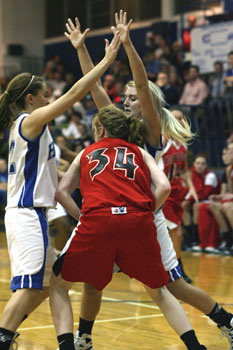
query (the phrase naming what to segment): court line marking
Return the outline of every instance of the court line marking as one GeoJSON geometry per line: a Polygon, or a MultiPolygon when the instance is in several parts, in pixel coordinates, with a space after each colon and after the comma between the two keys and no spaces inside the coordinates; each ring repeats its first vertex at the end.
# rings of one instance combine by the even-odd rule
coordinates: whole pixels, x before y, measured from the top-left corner
{"type": "MultiPolygon", "coordinates": [[[[160,310],[158,306],[145,304],[140,302],[134,302],[128,301],[121,299],[111,298],[103,296],[102,299],[102,300],[118,302],[122,302],[126,304],[137,306],[140,306],[153,309],[160,310]]],[[[71,289],[69,292],[70,295],[81,295],[81,293],[79,292],[77,292],[71,289]]]]}
{"type": "MultiPolygon", "coordinates": [[[[143,319],[147,318],[160,317],[164,317],[164,315],[162,314],[156,314],[152,315],[134,316],[122,318],[109,319],[101,320],[96,320],[95,323],[101,323],[114,322],[132,320],[143,319]]],[[[41,329],[45,329],[52,328],[55,326],[53,325],[48,325],[46,326],[40,326],[24,328],[18,328],[18,331],[23,331],[41,329]]],[[[78,325],[79,323],[80,322],[75,322],[74,325],[78,325]]]]}

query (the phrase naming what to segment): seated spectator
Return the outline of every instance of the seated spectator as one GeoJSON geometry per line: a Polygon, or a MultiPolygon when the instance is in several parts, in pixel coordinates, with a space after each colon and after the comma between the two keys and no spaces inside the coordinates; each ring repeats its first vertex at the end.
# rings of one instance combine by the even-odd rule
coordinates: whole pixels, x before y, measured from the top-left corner
{"type": "Polygon", "coordinates": [[[88,146],[94,142],[94,141],[93,137],[89,135],[89,131],[87,125],[80,123],[78,126],[79,131],[80,133],[80,137],[77,139],[73,141],[74,149],[75,152],[78,153],[80,152],[88,146]]]}
{"type": "Polygon", "coordinates": [[[225,87],[224,80],[225,77],[223,67],[223,62],[219,61],[215,61],[214,64],[214,73],[211,77],[209,83],[209,85],[210,95],[212,99],[221,98],[224,94],[225,87]]]}
{"type": "Polygon", "coordinates": [[[182,49],[182,45],[180,42],[176,41],[175,40],[172,44],[171,48],[171,52],[169,56],[169,59],[171,63],[177,70],[180,75],[182,72],[182,57],[183,53],[182,49]]]}
{"type": "Polygon", "coordinates": [[[193,165],[190,169],[191,173],[192,181],[198,196],[198,202],[188,193],[183,201],[182,206],[184,210],[183,217],[183,224],[186,232],[190,234],[191,242],[190,242],[194,249],[198,250],[197,246],[199,242],[198,227],[198,211],[199,205],[203,202],[208,199],[209,195],[214,194],[218,194],[220,191],[220,181],[214,173],[207,169],[207,155],[203,153],[200,153],[195,156],[194,160],[193,165]]]}
{"type": "Polygon", "coordinates": [[[147,73],[148,79],[154,82],[155,82],[157,74],[158,74],[160,67],[160,61],[158,57],[156,55],[154,50],[149,50],[145,56],[143,61],[144,61],[145,68],[147,73]]]}
{"type": "Polygon", "coordinates": [[[225,81],[225,87],[224,96],[225,98],[232,99],[233,95],[233,51],[230,51],[228,55],[228,68],[225,74],[224,83],[225,81]]]}
{"type": "Polygon", "coordinates": [[[116,87],[117,95],[115,99],[114,100],[114,105],[118,108],[122,110],[124,110],[124,104],[125,96],[124,92],[125,88],[125,85],[123,81],[117,81],[116,83],[116,87]]]}
{"type": "Polygon", "coordinates": [[[179,98],[179,94],[176,88],[171,85],[169,79],[169,74],[164,72],[159,72],[157,76],[156,84],[158,85],[164,94],[165,100],[170,106],[172,106],[178,104],[179,98]]]}
{"type": "Polygon", "coordinates": [[[69,111],[68,118],[68,123],[66,127],[62,128],[62,133],[66,138],[71,140],[73,139],[77,139],[81,136],[79,131],[78,126],[80,124],[82,117],[82,116],[78,111],[77,113],[74,109],[70,109],[69,111]]]}
{"type": "MultiPolygon", "coordinates": [[[[199,209],[198,218],[199,216],[198,225],[198,230],[200,241],[199,246],[207,252],[210,253],[220,253],[219,247],[221,240],[219,225],[214,216],[214,211],[221,210],[221,205],[220,203],[208,200],[204,203],[200,204],[199,209]]],[[[221,189],[220,194],[226,193],[227,189],[227,181],[224,169],[223,171],[219,172],[219,176],[221,183],[221,189]]],[[[222,161],[225,166],[229,165],[228,152],[226,147],[222,151],[222,161]]],[[[225,232],[229,231],[228,230],[228,226],[226,227],[225,232]]],[[[225,249],[225,241],[223,245],[225,249]]],[[[225,220],[223,224],[224,225],[225,220]]]]}
{"type": "Polygon", "coordinates": [[[104,76],[103,85],[104,88],[111,100],[112,101],[116,98],[117,94],[116,88],[115,85],[115,79],[113,75],[111,74],[107,74],[104,76]]]}
{"type": "Polygon", "coordinates": [[[170,84],[174,87],[175,87],[179,94],[179,99],[182,93],[184,84],[182,79],[181,78],[178,74],[175,67],[171,67],[169,77],[170,75],[170,84]]]}
{"type": "Polygon", "coordinates": [[[227,167],[225,172],[226,176],[225,181],[226,179],[226,191],[218,195],[210,195],[210,202],[209,207],[215,218],[220,228],[222,236],[222,242],[219,248],[221,250],[227,255],[232,255],[233,239],[233,142],[230,142],[227,147],[228,154],[228,158],[230,163],[227,167]]]}
{"type": "Polygon", "coordinates": [[[85,110],[85,114],[84,119],[86,123],[87,124],[90,131],[91,131],[92,127],[92,121],[95,116],[97,112],[97,108],[94,102],[90,93],[88,93],[83,100],[83,105],[85,110]]]}
{"type": "Polygon", "coordinates": [[[62,94],[64,94],[73,86],[76,81],[73,73],[69,72],[68,71],[65,75],[65,84],[62,90],[62,94]]]}
{"type": "Polygon", "coordinates": [[[184,88],[182,95],[179,101],[179,104],[185,105],[196,106],[203,104],[208,96],[209,92],[208,93],[208,88],[206,84],[203,80],[200,79],[199,74],[199,67],[195,65],[191,65],[189,69],[188,74],[188,81],[185,85],[184,88]]]}

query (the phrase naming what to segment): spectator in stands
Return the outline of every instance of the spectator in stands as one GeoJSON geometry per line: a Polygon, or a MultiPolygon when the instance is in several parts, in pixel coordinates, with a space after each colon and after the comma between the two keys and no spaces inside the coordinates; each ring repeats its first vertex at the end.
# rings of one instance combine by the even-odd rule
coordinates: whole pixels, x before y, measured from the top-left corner
{"type": "Polygon", "coordinates": [[[187,235],[189,235],[191,245],[193,245],[193,250],[201,250],[198,245],[199,241],[198,228],[198,209],[200,204],[204,201],[208,199],[209,195],[214,194],[219,194],[220,190],[220,181],[217,177],[214,172],[210,171],[207,167],[208,162],[207,159],[207,155],[204,153],[198,153],[194,159],[193,165],[190,169],[193,184],[195,188],[196,192],[198,196],[198,202],[188,193],[183,201],[182,206],[184,210],[183,217],[183,224],[187,235]]]}
{"type": "Polygon", "coordinates": [[[227,147],[227,155],[230,163],[226,169],[226,181],[227,185],[226,188],[226,192],[219,195],[213,195],[209,197],[211,201],[209,207],[219,225],[222,236],[222,242],[219,248],[221,250],[227,255],[232,254],[233,238],[233,233],[232,235],[233,227],[233,142],[230,142],[227,147]]]}
{"type": "Polygon", "coordinates": [[[202,105],[205,101],[209,94],[207,85],[206,84],[199,76],[199,67],[195,65],[191,65],[189,69],[188,78],[188,82],[185,84],[183,92],[179,102],[179,104],[186,105],[195,106],[202,105]]]}
{"type": "Polygon", "coordinates": [[[180,76],[179,76],[177,71],[175,67],[171,67],[170,70],[169,77],[170,75],[170,84],[174,87],[175,87],[179,94],[179,99],[182,93],[184,84],[183,81],[180,76]]]}
{"type": "Polygon", "coordinates": [[[214,99],[223,97],[225,89],[224,81],[225,77],[223,67],[223,62],[221,61],[215,61],[214,64],[214,73],[211,77],[209,82],[209,86],[210,94],[211,98],[214,99]]]}
{"type": "Polygon", "coordinates": [[[114,75],[110,74],[107,74],[104,76],[103,85],[104,88],[111,100],[113,102],[117,95],[117,93],[115,85],[115,79],[114,75]]]}
{"type": "Polygon", "coordinates": [[[54,71],[56,70],[58,65],[61,64],[61,59],[59,55],[54,55],[47,61],[44,72],[42,75],[45,79],[45,80],[49,80],[53,74],[54,71]]]}
{"type": "Polygon", "coordinates": [[[74,151],[77,153],[81,152],[81,151],[94,142],[94,141],[93,137],[89,134],[88,126],[83,123],[80,123],[78,126],[79,131],[80,133],[80,137],[73,142],[74,146],[74,151]]]}
{"type": "Polygon", "coordinates": [[[85,121],[89,128],[90,131],[92,127],[92,121],[95,116],[97,112],[97,108],[92,98],[92,95],[89,93],[88,93],[83,100],[83,105],[85,109],[85,118],[84,116],[85,121]]]}
{"type": "Polygon", "coordinates": [[[155,82],[157,74],[158,74],[160,67],[160,61],[156,54],[154,50],[149,50],[144,57],[143,61],[144,61],[145,68],[147,73],[148,79],[154,82],[155,82]]]}
{"type": "Polygon", "coordinates": [[[71,72],[67,72],[65,75],[65,84],[62,90],[62,94],[64,94],[74,85],[75,81],[76,81],[73,73],[71,72]]]}
{"type": "Polygon", "coordinates": [[[225,86],[224,97],[227,98],[231,99],[233,95],[233,51],[230,51],[228,55],[228,68],[225,74],[224,83],[225,81],[225,86]]]}
{"type": "Polygon", "coordinates": [[[171,52],[169,58],[169,60],[174,67],[176,67],[177,70],[180,75],[182,72],[182,57],[183,53],[182,50],[182,46],[180,42],[176,41],[175,40],[172,44],[171,48],[171,52]]]}
{"type": "MultiPolygon", "coordinates": [[[[200,204],[199,209],[198,231],[200,239],[200,244],[199,246],[207,252],[212,253],[220,253],[223,249],[223,254],[226,247],[226,242],[223,243],[220,250],[218,249],[220,244],[221,239],[219,225],[215,218],[214,212],[221,210],[221,202],[211,201],[209,200],[204,203],[200,204]]],[[[220,194],[223,195],[227,190],[227,182],[226,175],[224,169],[223,174],[221,173],[219,174],[221,182],[221,189],[220,194]]],[[[222,161],[225,166],[229,165],[228,153],[227,148],[224,148],[222,152],[222,161]]],[[[228,227],[225,222],[224,218],[223,224],[225,232],[228,232],[228,227]]],[[[224,232],[224,237],[226,234],[224,232]]]]}
{"type": "Polygon", "coordinates": [[[179,100],[179,94],[176,88],[170,84],[169,75],[168,73],[164,72],[159,72],[157,76],[156,84],[158,85],[164,94],[165,99],[167,103],[171,106],[178,104],[179,100]]]}
{"type": "Polygon", "coordinates": [[[82,117],[83,116],[72,108],[67,111],[68,113],[68,123],[66,127],[62,128],[62,133],[66,138],[71,140],[80,138],[81,135],[80,134],[78,127],[78,126],[81,121],[82,117]]]}
{"type": "Polygon", "coordinates": [[[125,88],[125,84],[124,81],[117,81],[116,83],[116,87],[117,95],[114,101],[114,105],[118,108],[124,110],[124,104],[125,96],[124,92],[125,88]]]}
{"type": "Polygon", "coordinates": [[[58,70],[56,70],[53,74],[53,80],[49,83],[52,84],[54,91],[54,95],[55,93],[57,98],[59,97],[63,94],[63,90],[66,84],[66,83],[63,78],[62,72],[58,70]]]}
{"type": "Polygon", "coordinates": [[[156,43],[158,47],[155,49],[155,53],[157,58],[160,59],[163,57],[163,60],[169,61],[170,53],[170,49],[165,39],[162,35],[158,34],[155,34],[155,43],[156,43]]]}

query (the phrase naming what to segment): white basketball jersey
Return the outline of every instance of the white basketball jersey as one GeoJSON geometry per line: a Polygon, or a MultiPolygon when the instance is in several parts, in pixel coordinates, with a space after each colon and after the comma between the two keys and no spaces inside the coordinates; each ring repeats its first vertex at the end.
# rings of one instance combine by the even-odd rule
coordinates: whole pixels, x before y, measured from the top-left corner
{"type": "Polygon", "coordinates": [[[28,116],[28,113],[23,113],[15,120],[10,130],[9,145],[8,170],[9,174],[8,179],[8,187],[7,208],[12,207],[55,207],[56,203],[54,198],[56,189],[58,184],[57,179],[55,149],[53,140],[46,124],[40,135],[33,141],[26,139],[21,132],[21,125],[24,118],[28,116]]]}

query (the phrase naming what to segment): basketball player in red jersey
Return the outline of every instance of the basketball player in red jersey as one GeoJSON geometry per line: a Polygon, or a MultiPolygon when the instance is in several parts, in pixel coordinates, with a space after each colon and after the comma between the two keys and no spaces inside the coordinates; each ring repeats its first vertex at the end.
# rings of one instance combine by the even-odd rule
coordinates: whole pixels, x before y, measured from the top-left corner
{"type": "MultiPolygon", "coordinates": [[[[158,165],[166,173],[171,185],[171,192],[164,205],[163,210],[169,231],[178,260],[182,269],[184,279],[189,283],[191,283],[191,279],[184,273],[181,258],[181,248],[183,236],[182,233],[182,221],[183,209],[181,204],[188,189],[195,201],[198,201],[198,197],[192,182],[190,174],[187,167],[187,149],[185,145],[166,138],[166,134],[163,137],[163,145],[164,147],[158,165]]],[[[182,125],[187,124],[187,120],[181,110],[173,110],[172,112],[175,117],[182,125]]]]}
{"type": "MultiPolygon", "coordinates": [[[[156,236],[156,229],[154,223],[153,211],[158,210],[167,197],[170,191],[170,186],[166,176],[158,167],[152,157],[143,149],[126,141],[143,144],[142,137],[138,136],[144,125],[136,118],[128,118],[122,111],[112,107],[106,107],[99,112],[93,123],[96,143],[88,147],[77,156],[67,173],[62,179],[58,187],[56,198],[73,217],[79,219],[79,210],[71,195],[74,189],[79,185],[83,200],[80,221],[63,251],[54,266],[50,292],[50,304],[59,344],[59,350],[74,350],[73,335],[73,319],[68,290],[71,286],[71,282],[87,282],[100,291],[111,281],[115,261],[124,273],[142,282],[150,296],[157,302],[162,301],[162,310],[169,323],[180,336],[180,329],[184,327],[180,316],[184,311],[178,302],[176,310],[177,315],[171,314],[171,306],[175,299],[164,286],[168,283],[169,278],[162,264],[159,245],[156,236]],[[151,180],[155,190],[155,196],[151,190],[151,180]]],[[[186,330],[191,327],[187,318],[186,330]]]]}

